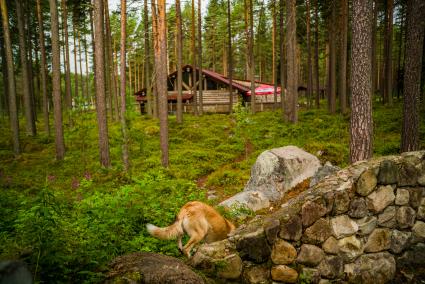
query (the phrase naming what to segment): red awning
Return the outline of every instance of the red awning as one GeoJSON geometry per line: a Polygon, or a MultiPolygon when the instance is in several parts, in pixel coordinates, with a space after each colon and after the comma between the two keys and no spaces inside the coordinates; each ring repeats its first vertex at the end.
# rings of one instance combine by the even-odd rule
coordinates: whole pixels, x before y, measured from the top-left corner
{"type": "MultiPolygon", "coordinates": [[[[270,95],[274,94],[274,86],[265,84],[263,84],[259,86],[255,89],[255,94],[258,95],[270,95]]],[[[280,86],[279,88],[278,86],[276,90],[277,94],[280,94],[281,90],[280,86]]],[[[251,91],[249,91],[246,93],[249,97],[251,95],[251,91]]]]}

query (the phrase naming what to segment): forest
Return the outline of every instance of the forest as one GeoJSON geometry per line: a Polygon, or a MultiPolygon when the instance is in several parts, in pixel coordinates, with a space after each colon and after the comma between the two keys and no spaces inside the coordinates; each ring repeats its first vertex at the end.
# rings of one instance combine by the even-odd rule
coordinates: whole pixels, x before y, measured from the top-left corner
{"type": "MultiPolygon", "coordinates": [[[[425,0],[234,0],[183,1],[145,0],[0,0],[1,19],[0,38],[0,260],[21,260],[29,267],[35,283],[98,283],[104,281],[107,264],[118,256],[133,252],[153,252],[183,258],[174,242],[158,240],[147,234],[146,223],[169,225],[185,202],[197,200],[216,206],[220,201],[241,191],[249,179],[251,167],[259,154],[268,149],[294,144],[319,157],[320,161],[343,167],[370,158],[425,149],[425,0]],[[226,101],[223,112],[207,112],[206,74],[220,74],[221,86],[217,87],[226,101]],[[272,87],[268,108],[264,109],[255,90],[261,83],[272,87]],[[170,105],[170,81],[173,77],[168,74],[176,74],[175,99],[170,105]],[[250,90],[250,96],[234,90],[238,83],[250,90]],[[144,92],[144,113],[136,97],[137,92],[144,92]],[[183,66],[191,66],[191,77],[185,81],[183,66]],[[184,100],[184,87],[191,97],[190,102],[184,100]]],[[[253,218],[255,212],[226,211],[219,207],[222,214],[239,225],[245,221],[237,215],[253,218]]]]}

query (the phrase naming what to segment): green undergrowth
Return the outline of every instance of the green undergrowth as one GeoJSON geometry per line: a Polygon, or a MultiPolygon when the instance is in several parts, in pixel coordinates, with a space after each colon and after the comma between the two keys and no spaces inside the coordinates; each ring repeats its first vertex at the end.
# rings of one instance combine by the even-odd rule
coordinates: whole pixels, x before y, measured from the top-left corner
{"type": "MultiPolygon", "coordinates": [[[[112,166],[108,169],[100,168],[99,163],[96,118],[95,113],[78,111],[64,115],[66,156],[63,161],[55,161],[54,139],[41,132],[43,125],[41,120],[37,125],[40,132],[35,138],[25,136],[22,128],[21,137],[23,154],[15,158],[10,150],[11,146],[5,118],[0,125],[2,135],[0,139],[0,259],[21,259],[28,263],[37,281],[41,283],[74,282],[89,283],[101,281],[106,264],[118,255],[138,251],[149,251],[180,256],[174,241],[160,241],[149,236],[145,228],[146,222],[162,226],[172,223],[180,207],[189,200],[199,200],[209,202],[215,205],[222,199],[242,190],[250,175],[250,169],[257,156],[266,149],[288,145],[296,145],[318,156],[322,162],[328,161],[340,166],[348,165],[349,143],[349,115],[331,115],[325,110],[304,110],[299,112],[299,124],[293,125],[282,122],[281,111],[252,114],[239,105],[233,115],[209,114],[199,117],[185,114],[183,125],[177,124],[174,115],[169,118],[169,131],[170,167],[164,170],[160,163],[159,136],[159,121],[131,112],[128,116],[130,142],[131,171],[124,174],[121,159],[121,132],[119,123],[110,123],[109,130],[112,166]],[[206,201],[206,191],[216,189],[218,200],[206,201]]],[[[376,156],[399,153],[401,125],[401,105],[389,108],[376,105],[374,115],[374,152],[376,156]]],[[[425,137],[423,121],[421,127],[421,137],[425,137]]]]}

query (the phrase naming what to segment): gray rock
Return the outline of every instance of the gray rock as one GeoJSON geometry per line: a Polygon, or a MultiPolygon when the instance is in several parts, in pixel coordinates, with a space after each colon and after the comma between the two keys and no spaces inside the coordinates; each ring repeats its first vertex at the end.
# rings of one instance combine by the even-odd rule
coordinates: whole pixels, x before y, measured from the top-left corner
{"type": "Polygon", "coordinates": [[[303,204],[301,212],[302,218],[302,223],[305,227],[309,226],[315,222],[327,213],[326,207],[322,205],[312,201],[307,201],[307,202],[303,204]]]}
{"type": "Polygon", "coordinates": [[[18,261],[6,260],[8,261],[0,261],[0,284],[33,284],[33,277],[25,263],[18,261]]]}
{"type": "Polygon", "coordinates": [[[263,226],[266,237],[269,244],[273,244],[280,230],[280,221],[277,219],[271,219],[271,218],[267,220],[263,226]]]}
{"type": "Polygon", "coordinates": [[[378,180],[379,183],[384,185],[397,183],[397,180],[398,168],[394,161],[390,160],[385,160],[381,162],[379,171],[378,180]]]}
{"type": "Polygon", "coordinates": [[[373,216],[370,216],[357,220],[357,222],[359,229],[357,233],[358,235],[362,236],[370,234],[376,227],[377,223],[377,218],[373,216]]]}
{"type": "Polygon", "coordinates": [[[158,254],[142,252],[121,256],[113,260],[109,266],[109,271],[105,283],[149,283],[153,284],[160,283],[181,284],[190,283],[197,284],[204,283],[204,280],[187,266],[183,261],[169,256],[158,254]]]}
{"type": "Polygon", "coordinates": [[[417,209],[420,204],[423,195],[424,197],[425,195],[425,188],[423,187],[417,187],[413,188],[408,188],[410,196],[410,206],[416,209],[417,209]]]}
{"type": "Polygon", "coordinates": [[[333,236],[338,239],[355,234],[358,230],[359,228],[356,222],[351,219],[346,215],[341,215],[336,217],[335,217],[330,220],[333,236]]]}
{"type": "Polygon", "coordinates": [[[345,213],[349,210],[350,204],[350,199],[349,195],[347,191],[336,191],[334,197],[333,215],[337,215],[345,213]]]}
{"type": "Polygon", "coordinates": [[[399,167],[398,176],[398,185],[401,186],[414,186],[417,184],[419,173],[418,169],[416,168],[414,164],[410,162],[405,161],[404,160],[399,167]]]}
{"type": "Polygon", "coordinates": [[[336,166],[333,166],[330,162],[326,162],[323,166],[319,168],[311,179],[310,183],[310,187],[312,187],[322,180],[326,177],[340,170],[340,168],[336,166]]]}
{"type": "Polygon", "coordinates": [[[300,251],[296,260],[298,263],[303,264],[309,266],[316,266],[321,262],[325,255],[322,249],[316,246],[307,244],[303,244],[301,247],[300,251]]]}
{"type": "Polygon", "coordinates": [[[357,258],[358,257],[363,253],[363,245],[362,241],[355,236],[354,235],[349,237],[348,237],[338,240],[338,246],[339,248],[338,255],[342,257],[342,259],[346,262],[350,262],[357,258]]]}
{"type": "Polygon", "coordinates": [[[271,268],[271,277],[273,280],[282,282],[287,283],[296,283],[298,278],[298,273],[296,270],[285,265],[276,265],[271,268]]]}
{"type": "Polygon", "coordinates": [[[361,256],[353,263],[345,265],[344,272],[346,273],[347,279],[350,283],[370,283],[383,284],[388,282],[393,279],[395,274],[396,268],[396,263],[394,257],[390,254],[386,252],[381,253],[367,254],[361,256]]]}
{"type": "Polygon", "coordinates": [[[420,204],[418,208],[417,215],[416,214],[417,219],[421,220],[425,220],[425,198],[422,198],[420,204]]]}
{"type": "Polygon", "coordinates": [[[357,199],[353,199],[350,204],[350,209],[348,213],[350,217],[355,218],[362,218],[366,216],[368,212],[366,200],[363,198],[355,198],[357,199]]]}
{"type": "Polygon", "coordinates": [[[391,235],[391,239],[390,250],[394,253],[398,254],[402,252],[405,248],[406,249],[409,244],[412,234],[411,232],[407,232],[403,231],[393,230],[391,235]]]}
{"type": "Polygon", "coordinates": [[[330,236],[322,245],[322,249],[328,254],[337,254],[339,253],[339,249],[338,242],[333,236],[330,236]]]}
{"type": "Polygon", "coordinates": [[[270,256],[271,252],[271,248],[269,247],[264,231],[262,229],[255,232],[246,234],[241,236],[241,237],[236,244],[236,249],[238,250],[241,257],[243,259],[251,260],[257,263],[261,263],[266,261],[270,256]]]}
{"type": "Polygon", "coordinates": [[[362,173],[357,181],[356,186],[356,190],[358,194],[362,196],[366,196],[370,194],[375,188],[377,184],[377,178],[373,169],[369,169],[362,173]]]}
{"type": "Polygon", "coordinates": [[[418,184],[422,186],[425,186],[425,171],[423,168],[422,173],[421,171],[418,177],[418,184]]]}
{"type": "Polygon", "coordinates": [[[233,196],[225,200],[218,205],[228,208],[232,210],[241,208],[245,208],[253,211],[257,211],[266,208],[270,207],[271,203],[269,198],[263,192],[255,190],[245,191],[240,192],[233,196]]]}
{"type": "Polygon", "coordinates": [[[386,229],[376,228],[371,234],[368,238],[366,245],[365,243],[364,251],[369,253],[372,252],[378,252],[389,249],[390,248],[391,238],[391,232],[389,229],[385,228],[386,229]]]}
{"type": "Polygon", "coordinates": [[[295,260],[297,256],[297,252],[292,244],[280,239],[277,239],[273,247],[271,257],[273,263],[276,264],[290,264],[295,260]]]}
{"type": "Polygon", "coordinates": [[[415,221],[416,215],[416,214],[415,210],[410,207],[406,206],[402,206],[397,209],[396,213],[396,217],[397,223],[399,228],[405,229],[406,228],[412,227],[415,221]]]}
{"type": "Polygon", "coordinates": [[[268,283],[270,278],[270,270],[267,266],[263,265],[257,265],[255,266],[247,266],[244,268],[243,275],[244,283],[255,284],[268,283]]]}
{"type": "Polygon", "coordinates": [[[344,269],[344,264],[341,258],[337,256],[326,256],[321,262],[318,267],[319,273],[320,271],[321,276],[330,279],[334,279],[339,277],[343,273],[344,269]]]}
{"type": "Polygon", "coordinates": [[[396,211],[396,207],[394,206],[388,206],[378,217],[378,224],[383,227],[394,228],[396,224],[396,217],[395,219],[396,211]]]}
{"type": "Polygon", "coordinates": [[[281,228],[279,233],[279,237],[288,240],[299,241],[302,235],[302,224],[301,217],[298,215],[293,215],[289,220],[285,222],[281,221],[281,228]]]}
{"type": "Polygon", "coordinates": [[[396,205],[408,205],[409,201],[409,199],[410,195],[408,190],[404,188],[398,188],[397,191],[395,202],[396,205]]]}
{"type": "Polygon", "coordinates": [[[409,279],[409,283],[422,283],[425,278],[425,243],[418,243],[407,250],[402,256],[397,259],[397,269],[404,272],[406,274],[410,274],[412,279],[409,279]]]}
{"type": "Polygon", "coordinates": [[[425,223],[421,221],[416,221],[412,229],[413,235],[415,241],[421,241],[421,242],[425,241],[425,223]]]}
{"type": "Polygon", "coordinates": [[[218,277],[224,279],[238,279],[240,276],[242,272],[242,261],[238,254],[230,254],[232,255],[228,255],[223,259],[219,261],[215,262],[215,265],[218,277]]]}
{"type": "Polygon", "coordinates": [[[386,185],[388,186],[380,186],[378,189],[367,196],[368,209],[376,213],[378,213],[385,209],[386,207],[394,202],[395,198],[394,191],[391,185],[386,185]]]}
{"type": "Polygon", "coordinates": [[[311,226],[306,229],[304,235],[303,233],[302,241],[308,243],[318,245],[322,243],[332,235],[332,231],[329,222],[329,220],[322,218],[317,221],[311,226]]]}

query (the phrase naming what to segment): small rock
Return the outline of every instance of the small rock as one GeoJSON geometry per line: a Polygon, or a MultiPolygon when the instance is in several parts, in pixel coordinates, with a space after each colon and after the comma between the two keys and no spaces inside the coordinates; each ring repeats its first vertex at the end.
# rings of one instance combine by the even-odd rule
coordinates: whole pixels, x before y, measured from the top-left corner
{"type": "Polygon", "coordinates": [[[388,186],[380,186],[377,190],[373,192],[369,195],[367,197],[368,208],[374,212],[376,213],[380,212],[386,208],[389,205],[394,202],[395,198],[394,191],[391,185],[386,185],[388,186]]]}
{"type": "Polygon", "coordinates": [[[309,226],[315,222],[327,213],[327,211],[325,207],[321,205],[311,201],[307,201],[302,207],[302,223],[305,227],[309,226]]]}
{"type": "Polygon", "coordinates": [[[358,194],[362,196],[366,196],[370,194],[375,188],[377,184],[377,178],[373,169],[369,169],[362,173],[357,181],[356,186],[356,190],[358,194]]]}
{"type": "Polygon", "coordinates": [[[388,206],[378,217],[378,224],[381,226],[390,228],[394,228],[396,224],[396,217],[395,219],[396,211],[396,207],[394,206],[388,206]]]}
{"type": "Polygon", "coordinates": [[[373,216],[370,216],[357,220],[357,222],[359,229],[357,233],[358,233],[358,235],[362,236],[370,234],[375,228],[377,224],[377,218],[373,216]]]}
{"type": "Polygon", "coordinates": [[[402,206],[397,209],[396,214],[396,218],[398,226],[398,227],[403,229],[405,228],[412,227],[415,221],[416,215],[416,214],[415,210],[410,207],[406,206],[402,206]]]}
{"type": "Polygon", "coordinates": [[[339,277],[343,272],[344,268],[344,264],[341,258],[337,256],[326,256],[319,265],[318,269],[321,275],[322,276],[329,279],[334,279],[339,277]]]}
{"type": "Polygon", "coordinates": [[[358,230],[358,226],[356,222],[351,219],[346,215],[341,215],[331,219],[331,225],[332,231],[334,236],[338,239],[355,234],[358,230]]]}
{"type": "Polygon", "coordinates": [[[339,253],[337,254],[342,257],[345,262],[351,262],[363,253],[363,246],[362,241],[355,236],[354,235],[349,237],[348,237],[338,240],[339,253]]]}
{"type": "Polygon", "coordinates": [[[337,215],[342,214],[347,212],[350,206],[350,199],[349,195],[347,191],[337,191],[335,194],[334,204],[333,209],[333,215],[337,215]]]}
{"type": "Polygon", "coordinates": [[[378,177],[378,181],[380,184],[384,184],[384,185],[397,183],[397,178],[398,170],[397,166],[393,161],[389,160],[385,160],[381,162],[378,177]]]}
{"type": "Polygon", "coordinates": [[[309,266],[316,266],[321,262],[325,255],[323,251],[323,250],[316,246],[307,244],[303,244],[298,255],[297,259],[296,259],[298,263],[303,264],[309,266]]]}
{"type": "Polygon", "coordinates": [[[402,256],[397,259],[397,269],[406,273],[410,273],[412,277],[408,283],[423,283],[423,279],[425,279],[425,243],[419,243],[409,248],[406,252],[404,252],[402,256]]]}
{"type": "Polygon", "coordinates": [[[410,200],[410,206],[416,209],[417,209],[420,204],[423,195],[424,197],[425,195],[425,188],[421,187],[418,187],[414,188],[409,188],[410,200]]]}
{"type": "Polygon", "coordinates": [[[369,237],[364,249],[365,252],[378,252],[389,249],[390,248],[391,236],[391,232],[388,228],[382,229],[378,228],[373,231],[369,237]]]}
{"type": "Polygon", "coordinates": [[[396,205],[406,205],[409,203],[409,199],[410,195],[408,190],[404,188],[398,188],[397,191],[395,202],[396,205]]]}
{"type": "Polygon", "coordinates": [[[323,243],[322,248],[327,254],[337,254],[339,253],[339,249],[338,242],[333,236],[331,236],[323,243]]]}
{"type": "Polygon", "coordinates": [[[240,238],[236,245],[236,249],[239,251],[239,255],[244,259],[252,260],[257,263],[265,262],[269,257],[271,253],[271,250],[268,244],[265,234],[263,230],[258,230],[258,231],[244,235],[240,238]]]}
{"type": "Polygon", "coordinates": [[[279,220],[275,219],[270,219],[265,222],[264,226],[263,226],[266,237],[269,244],[273,244],[275,240],[276,239],[280,229],[280,224],[279,220]]]}
{"type": "Polygon", "coordinates": [[[393,230],[391,235],[391,239],[390,250],[394,253],[398,254],[402,252],[409,244],[412,234],[411,232],[407,232],[395,230],[393,230]]]}
{"type": "Polygon", "coordinates": [[[273,263],[276,264],[289,264],[293,262],[296,258],[297,256],[297,252],[293,246],[293,245],[283,240],[279,239],[277,239],[273,247],[271,257],[273,263]]]}
{"type": "Polygon", "coordinates": [[[388,282],[393,279],[395,274],[396,268],[396,264],[395,260],[393,256],[387,252],[381,252],[383,253],[366,254],[361,256],[353,263],[347,264],[344,268],[344,272],[346,273],[347,279],[350,283],[368,283],[383,284],[388,282]]]}
{"type": "Polygon", "coordinates": [[[298,215],[294,215],[286,222],[282,222],[281,220],[281,227],[279,235],[279,237],[288,240],[299,241],[302,235],[302,223],[301,219],[298,215]]]}
{"type": "Polygon", "coordinates": [[[413,236],[415,239],[415,241],[425,241],[425,223],[421,221],[416,221],[412,229],[413,235],[413,236]]]}
{"type": "Polygon", "coordinates": [[[243,277],[246,283],[253,284],[268,283],[268,282],[270,278],[270,271],[268,267],[264,265],[255,265],[251,266],[245,267],[243,273],[243,277]]]}
{"type": "Polygon", "coordinates": [[[285,265],[277,265],[272,267],[271,271],[271,275],[272,279],[276,281],[280,281],[286,283],[296,283],[298,278],[298,273],[296,270],[285,265]]]}
{"type": "Polygon", "coordinates": [[[362,218],[366,216],[368,212],[366,200],[363,198],[356,198],[351,201],[350,206],[349,213],[348,213],[350,217],[355,218],[362,218]]]}
{"type": "Polygon", "coordinates": [[[419,173],[418,169],[416,168],[414,164],[406,161],[405,161],[400,165],[398,173],[398,185],[401,186],[414,186],[417,184],[419,173]]]}
{"type": "Polygon", "coordinates": [[[422,198],[418,209],[417,216],[416,214],[417,219],[421,220],[425,220],[425,198],[422,198]]]}
{"type": "Polygon", "coordinates": [[[242,272],[242,261],[238,254],[232,254],[227,256],[222,260],[219,261],[220,265],[216,265],[217,272],[217,276],[221,278],[228,279],[238,279],[240,276],[242,272]]]}
{"type": "Polygon", "coordinates": [[[322,243],[332,235],[332,231],[329,222],[329,220],[322,218],[317,221],[311,226],[306,229],[304,234],[302,238],[303,242],[304,242],[317,245],[322,243]]]}

